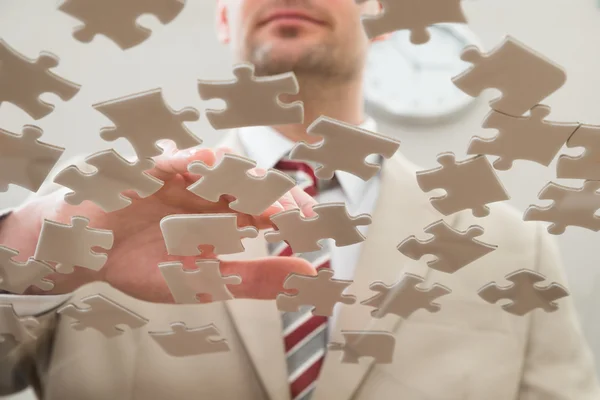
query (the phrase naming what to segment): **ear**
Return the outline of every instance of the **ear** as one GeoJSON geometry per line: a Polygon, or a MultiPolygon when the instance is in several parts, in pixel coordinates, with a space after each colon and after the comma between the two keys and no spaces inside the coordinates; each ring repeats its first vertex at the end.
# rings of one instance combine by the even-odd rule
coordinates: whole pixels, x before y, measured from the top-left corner
{"type": "Polygon", "coordinates": [[[390,38],[392,34],[393,33],[387,33],[380,35],[371,39],[371,41],[372,43],[377,42],[384,41],[390,38]]]}
{"type": "Polygon", "coordinates": [[[225,1],[223,0],[217,0],[216,26],[217,32],[217,37],[220,42],[225,44],[229,43],[230,39],[229,11],[225,1]]]}

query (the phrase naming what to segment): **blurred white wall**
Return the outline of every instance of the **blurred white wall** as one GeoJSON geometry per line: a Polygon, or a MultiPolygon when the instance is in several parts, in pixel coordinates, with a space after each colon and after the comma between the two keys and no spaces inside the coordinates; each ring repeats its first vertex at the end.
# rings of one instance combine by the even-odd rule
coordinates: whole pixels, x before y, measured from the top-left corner
{"type": "MultiPolygon", "coordinates": [[[[226,50],[217,43],[213,30],[214,0],[189,0],[182,14],[171,24],[164,26],[151,16],[141,17],[140,22],[154,30],[154,35],[144,44],[124,52],[106,39],[99,37],[90,44],[79,43],[70,36],[71,30],[78,22],[56,10],[59,1],[39,0],[0,0],[0,37],[33,59],[43,50],[58,54],[62,61],[55,72],[82,85],[82,89],[72,101],[65,103],[51,95],[43,95],[44,99],[56,103],[55,112],[34,123],[24,112],[10,104],[0,105],[0,127],[19,133],[21,125],[35,123],[45,131],[43,140],[67,148],[64,158],[80,153],[89,153],[112,147],[122,150],[129,146],[123,139],[110,144],[100,140],[98,130],[111,122],[89,107],[94,103],[139,91],[162,86],[167,102],[175,109],[191,106],[203,110],[205,106],[198,96],[195,84],[197,78],[209,79],[229,77],[228,68],[231,63],[226,50]]],[[[600,124],[600,76],[600,11],[595,0],[464,0],[464,8],[472,28],[479,36],[486,49],[492,48],[506,34],[510,34],[563,66],[568,72],[567,84],[545,102],[553,108],[551,120],[600,124]]],[[[572,293],[577,303],[584,328],[600,366],[600,319],[594,315],[600,302],[600,256],[595,247],[598,242],[598,234],[577,228],[568,228],[566,233],[558,238],[569,277],[572,293]]],[[[424,168],[436,166],[435,155],[443,151],[454,151],[459,159],[464,157],[470,137],[476,134],[487,136],[492,135],[479,127],[488,110],[486,101],[482,99],[470,111],[451,122],[436,126],[409,126],[380,120],[380,132],[400,136],[402,143],[401,151],[424,168]]],[[[513,169],[499,174],[512,197],[512,204],[522,210],[537,200],[537,192],[555,176],[554,164],[548,169],[531,163],[517,161],[513,169]]],[[[219,140],[219,133],[212,131],[205,120],[187,125],[210,145],[219,140]]],[[[0,197],[0,207],[18,204],[28,192],[14,187],[0,197]]],[[[495,93],[487,92],[483,96],[489,98],[495,93]]],[[[568,154],[578,153],[569,149],[568,154]]]]}

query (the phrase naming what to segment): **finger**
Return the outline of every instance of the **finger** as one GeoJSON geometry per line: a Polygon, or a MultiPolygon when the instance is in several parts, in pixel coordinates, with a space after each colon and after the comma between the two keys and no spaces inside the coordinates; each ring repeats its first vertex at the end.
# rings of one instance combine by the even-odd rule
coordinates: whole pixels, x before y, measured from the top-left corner
{"type": "Polygon", "coordinates": [[[319,203],[315,199],[304,191],[304,190],[297,186],[295,186],[290,192],[295,202],[298,206],[305,217],[312,217],[317,214],[313,211],[313,206],[319,203]]]}
{"type": "Polygon", "coordinates": [[[221,273],[223,276],[228,275],[237,275],[241,277],[242,283],[238,285],[229,285],[228,288],[235,298],[259,299],[264,300],[271,300],[276,298],[278,294],[287,291],[283,288],[283,284],[289,274],[294,273],[305,275],[316,275],[316,269],[307,261],[297,257],[270,257],[253,260],[245,261],[221,261],[221,273]]]}
{"type": "Polygon", "coordinates": [[[252,224],[260,230],[264,229],[273,228],[274,226],[270,218],[274,215],[282,212],[290,210],[299,209],[299,206],[298,206],[290,192],[286,192],[277,202],[272,205],[264,212],[259,216],[254,216],[252,224]]]}
{"type": "Polygon", "coordinates": [[[206,245],[202,244],[198,246],[198,248],[201,253],[198,257],[198,259],[215,259],[218,257],[214,252],[214,245],[206,245]]]}
{"type": "Polygon", "coordinates": [[[202,175],[191,173],[188,169],[190,163],[197,161],[203,162],[205,164],[210,167],[217,165],[223,158],[225,154],[229,153],[230,155],[234,151],[225,147],[220,147],[222,148],[211,149],[211,154],[205,153],[199,150],[207,150],[198,148],[186,149],[179,153],[174,155],[172,163],[174,164],[174,168],[179,174],[183,175],[192,183],[196,182],[202,175]]]}
{"type": "Polygon", "coordinates": [[[170,158],[169,163],[170,170],[177,174],[192,176],[196,175],[196,180],[199,176],[195,174],[191,174],[188,170],[190,164],[194,162],[200,162],[210,167],[214,166],[216,158],[214,150],[206,148],[191,148],[185,150],[179,151],[170,158]]]}
{"type": "Polygon", "coordinates": [[[267,171],[266,169],[256,167],[251,169],[247,172],[251,175],[257,177],[262,177],[266,175],[267,171]]]}
{"type": "Polygon", "coordinates": [[[215,149],[216,158],[217,160],[221,160],[224,156],[225,154],[229,154],[238,155],[234,150],[228,147],[220,147],[215,149]]]}
{"type": "Polygon", "coordinates": [[[173,140],[165,139],[161,139],[156,142],[157,146],[162,149],[162,151],[161,155],[170,155],[174,154],[177,150],[176,144],[173,140]]]}
{"type": "MultiPolygon", "coordinates": [[[[270,221],[267,220],[273,215],[285,211],[284,207],[280,201],[276,201],[258,216],[258,219],[265,219],[268,225],[270,225],[270,221]]],[[[267,174],[267,170],[262,168],[254,168],[248,171],[251,175],[258,177],[263,177],[267,174]]],[[[289,199],[290,201],[293,199],[289,199]]]]}
{"type": "Polygon", "coordinates": [[[254,225],[259,229],[266,229],[274,226],[270,219],[270,217],[283,211],[294,210],[299,209],[304,216],[309,217],[316,215],[316,213],[312,210],[312,206],[318,203],[311,196],[307,194],[300,187],[296,186],[284,194],[281,198],[262,214],[258,217],[255,218],[254,225]]]}
{"type": "Polygon", "coordinates": [[[169,178],[174,174],[170,165],[170,160],[177,151],[177,149],[174,142],[170,140],[161,140],[156,143],[158,147],[162,148],[163,152],[159,155],[151,158],[154,163],[153,168],[145,172],[155,177],[164,181],[169,178]]]}
{"type": "Polygon", "coordinates": [[[285,211],[289,210],[298,209],[300,208],[291,192],[293,191],[287,191],[279,200],[279,202],[285,211]]]}
{"type": "Polygon", "coordinates": [[[261,214],[261,216],[269,218],[271,216],[281,212],[285,211],[285,209],[282,204],[278,201],[274,203],[265,210],[266,211],[261,214]]]}

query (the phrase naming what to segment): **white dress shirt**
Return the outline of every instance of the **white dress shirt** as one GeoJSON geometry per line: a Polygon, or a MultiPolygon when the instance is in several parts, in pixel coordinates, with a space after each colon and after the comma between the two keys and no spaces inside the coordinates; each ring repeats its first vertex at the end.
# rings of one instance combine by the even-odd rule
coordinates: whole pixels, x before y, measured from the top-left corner
{"type": "MultiPolygon", "coordinates": [[[[346,203],[349,214],[353,216],[364,213],[371,214],[376,203],[379,191],[379,176],[377,175],[368,181],[364,181],[356,176],[342,171],[335,171],[336,178],[341,185],[320,195],[315,199],[320,203],[342,202],[346,203]]],[[[258,168],[267,169],[274,167],[277,162],[287,155],[293,147],[296,144],[270,127],[250,127],[239,129],[239,137],[248,157],[256,161],[258,168]]],[[[335,279],[353,280],[356,266],[362,243],[343,247],[331,246],[331,267],[334,271],[335,279]]],[[[376,125],[374,120],[368,119],[360,127],[367,130],[376,131],[376,125]]],[[[358,228],[365,236],[368,226],[362,226],[358,228]]],[[[377,159],[378,155],[374,155],[366,160],[377,159]]]]}

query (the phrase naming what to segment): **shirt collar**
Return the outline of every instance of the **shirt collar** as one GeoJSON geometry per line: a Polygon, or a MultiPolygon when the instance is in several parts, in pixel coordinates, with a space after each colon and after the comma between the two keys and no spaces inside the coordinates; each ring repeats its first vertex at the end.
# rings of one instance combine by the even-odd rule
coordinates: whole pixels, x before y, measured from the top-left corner
{"type": "MultiPolygon", "coordinates": [[[[265,126],[258,127],[247,127],[239,129],[239,138],[248,156],[252,159],[256,161],[258,168],[267,169],[274,167],[276,163],[289,153],[296,143],[287,138],[272,128],[265,126]]],[[[369,181],[365,181],[358,177],[349,173],[342,171],[336,171],[335,174],[345,194],[353,205],[358,205],[362,199],[368,187],[369,181]]],[[[376,131],[376,122],[371,118],[367,118],[360,128],[372,131],[376,131]]],[[[376,163],[380,160],[380,156],[373,154],[366,158],[366,162],[376,163]]]]}

